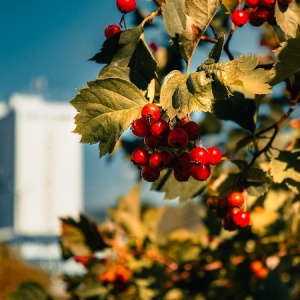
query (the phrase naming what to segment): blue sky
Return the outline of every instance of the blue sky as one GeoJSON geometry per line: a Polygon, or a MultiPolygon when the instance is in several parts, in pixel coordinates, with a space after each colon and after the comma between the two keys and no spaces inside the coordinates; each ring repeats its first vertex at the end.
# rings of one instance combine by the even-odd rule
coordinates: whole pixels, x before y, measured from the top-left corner
{"type": "MultiPolygon", "coordinates": [[[[101,66],[88,60],[100,49],[104,39],[104,27],[112,23],[118,23],[121,16],[115,5],[115,0],[30,0],[18,1],[2,1],[0,13],[0,36],[1,40],[0,55],[0,100],[8,100],[11,94],[15,92],[35,92],[33,83],[38,78],[42,78],[47,84],[40,92],[48,99],[58,100],[68,102],[76,95],[76,89],[84,86],[87,81],[92,80],[97,76],[101,66]]],[[[85,157],[85,197],[91,207],[102,207],[110,203],[114,203],[116,198],[129,190],[134,181],[134,170],[120,156],[109,164],[106,158],[98,160],[98,145],[85,145],[84,149],[85,157]]],[[[238,30],[231,42],[231,49],[246,49],[246,53],[258,53],[257,42],[258,32],[247,26],[238,30]]],[[[151,3],[143,0],[137,0],[138,5],[151,9],[151,3]]],[[[158,43],[159,36],[156,32],[151,38],[158,43]]],[[[207,53],[197,53],[202,59],[206,59],[207,53]]],[[[130,27],[130,14],[126,18],[127,27],[130,27]]],[[[161,199],[156,193],[153,198],[161,199]]]]}

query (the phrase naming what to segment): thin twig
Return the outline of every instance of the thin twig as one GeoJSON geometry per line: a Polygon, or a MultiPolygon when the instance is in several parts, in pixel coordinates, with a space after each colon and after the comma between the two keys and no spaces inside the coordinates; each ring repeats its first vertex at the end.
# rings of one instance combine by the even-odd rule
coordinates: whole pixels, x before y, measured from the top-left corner
{"type": "Polygon", "coordinates": [[[203,40],[213,43],[217,43],[217,39],[212,38],[206,35],[202,35],[201,38],[203,40]]]}
{"type": "Polygon", "coordinates": [[[219,38],[219,36],[217,32],[212,24],[210,24],[210,27],[213,33],[216,40],[220,39],[219,38]]]}
{"type": "Polygon", "coordinates": [[[249,169],[254,163],[259,156],[267,151],[272,145],[278,133],[283,122],[289,117],[296,107],[296,106],[300,101],[300,92],[299,92],[294,99],[290,101],[290,106],[287,112],[283,114],[279,120],[270,126],[262,130],[255,134],[255,138],[266,132],[271,131],[269,130],[274,130],[271,137],[270,138],[269,142],[261,149],[253,154],[253,157],[251,161],[248,166],[249,169]]]}
{"type": "Polygon", "coordinates": [[[236,28],[232,28],[224,45],[224,50],[227,55],[228,56],[230,60],[234,60],[234,58],[229,49],[229,44],[233,35],[234,32],[236,28]]]}

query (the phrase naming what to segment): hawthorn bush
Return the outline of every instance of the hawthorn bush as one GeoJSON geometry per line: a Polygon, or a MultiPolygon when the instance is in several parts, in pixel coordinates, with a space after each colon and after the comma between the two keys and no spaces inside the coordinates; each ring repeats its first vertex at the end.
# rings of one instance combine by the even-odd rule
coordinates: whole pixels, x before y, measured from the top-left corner
{"type": "MultiPolygon", "coordinates": [[[[299,193],[300,189],[300,120],[297,108],[300,98],[300,1],[174,0],[153,0],[153,11],[145,15],[143,1],[119,0],[115,3],[120,11],[120,21],[102,29],[106,38],[99,52],[90,59],[101,65],[98,77],[80,90],[71,103],[77,110],[75,133],[80,134],[82,143],[99,144],[99,156],[112,155],[115,149],[122,148],[136,167],[139,181],[151,181],[151,190],[163,193],[165,199],[179,202],[179,207],[154,207],[141,203],[139,195],[141,183],[132,188],[131,192],[120,199],[117,207],[108,209],[109,221],[96,224],[82,214],[79,220],[61,218],[62,229],[61,240],[64,259],[71,258],[83,265],[87,271],[81,276],[64,276],[72,299],[296,299],[300,297],[299,193]],[[235,57],[230,46],[232,38],[242,26],[249,26],[249,30],[259,31],[261,35],[260,44],[268,52],[258,58],[247,52],[235,57]],[[165,38],[165,45],[157,45],[146,35],[151,31],[165,38]],[[125,19],[130,12],[137,26],[126,27],[125,19]],[[206,60],[199,62],[199,50],[207,51],[206,60]]],[[[238,49],[234,49],[234,53],[242,52],[238,49]]]]}

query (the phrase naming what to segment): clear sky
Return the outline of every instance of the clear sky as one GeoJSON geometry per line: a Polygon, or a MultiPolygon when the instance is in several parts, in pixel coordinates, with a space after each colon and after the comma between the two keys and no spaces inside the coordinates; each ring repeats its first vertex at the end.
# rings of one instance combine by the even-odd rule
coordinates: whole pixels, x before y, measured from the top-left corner
{"type": "MultiPolygon", "coordinates": [[[[40,91],[46,99],[53,100],[68,101],[76,95],[76,89],[84,86],[87,81],[95,79],[101,66],[88,60],[100,49],[104,39],[104,27],[112,23],[118,23],[121,16],[116,7],[115,0],[17,0],[15,1],[2,1],[0,12],[0,99],[6,101],[15,92],[37,92],[36,87],[38,82],[42,83],[40,91]]],[[[91,207],[103,207],[104,203],[114,202],[117,196],[127,192],[134,180],[135,173],[127,163],[122,163],[123,159],[119,158],[109,164],[106,159],[98,160],[98,145],[84,145],[85,161],[85,197],[91,207]]],[[[246,53],[256,53],[257,31],[251,30],[247,24],[233,38],[231,44],[232,49],[246,49],[246,53]]],[[[151,9],[151,3],[144,0],[137,0],[138,5],[151,9]]],[[[130,14],[126,18],[127,27],[130,27],[130,14]]],[[[157,34],[152,38],[159,38],[157,34]]]]}

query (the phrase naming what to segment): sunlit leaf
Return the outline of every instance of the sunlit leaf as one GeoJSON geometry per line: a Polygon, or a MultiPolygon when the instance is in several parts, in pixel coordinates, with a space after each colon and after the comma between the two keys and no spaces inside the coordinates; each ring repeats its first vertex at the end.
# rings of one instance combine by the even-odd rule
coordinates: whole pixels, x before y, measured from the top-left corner
{"type": "Polygon", "coordinates": [[[295,2],[288,5],[281,4],[277,1],[276,0],[275,11],[275,15],[276,21],[278,25],[288,38],[295,38],[296,36],[297,30],[300,23],[300,13],[299,4],[294,3],[297,1],[292,1],[295,2]]]}
{"type": "Polygon", "coordinates": [[[143,95],[137,87],[131,83],[125,80],[117,78],[106,78],[106,79],[87,82],[88,86],[80,90],[77,96],[69,102],[79,111],[75,118],[76,127],[74,131],[82,136],[81,143],[88,143],[92,144],[100,142],[100,157],[113,151],[117,141],[122,133],[129,127],[133,120],[137,119],[140,115],[141,109],[147,102],[143,95]]]}

